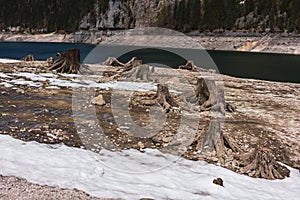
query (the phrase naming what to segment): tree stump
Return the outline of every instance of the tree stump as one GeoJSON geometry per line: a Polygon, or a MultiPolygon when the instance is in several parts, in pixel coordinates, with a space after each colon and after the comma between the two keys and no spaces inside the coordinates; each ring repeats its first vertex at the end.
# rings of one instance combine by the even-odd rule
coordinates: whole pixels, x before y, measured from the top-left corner
{"type": "Polygon", "coordinates": [[[179,105],[176,100],[172,97],[170,93],[167,85],[163,84],[158,84],[157,87],[157,91],[155,95],[149,99],[145,99],[141,100],[141,104],[144,105],[151,106],[157,104],[161,105],[166,112],[168,112],[174,107],[179,107],[179,105]]]}
{"type": "Polygon", "coordinates": [[[133,68],[129,71],[128,71],[122,76],[126,78],[126,80],[136,81],[138,80],[147,81],[151,81],[150,75],[154,72],[154,67],[150,67],[149,65],[141,65],[133,68]]]}
{"type": "Polygon", "coordinates": [[[225,100],[224,93],[220,88],[216,86],[215,81],[211,80],[206,80],[202,78],[198,78],[197,81],[195,89],[195,93],[198,100],[198,102],[200,106],[200,111],[205,111],[212,110],[216,111],[218,110],[222,112],[220,113],[225,113],[225,100]]]}
{"type": "Polygon", "coordinates": [[[54,61],[54,63],[50,66],[49,70],[54,70],[59,73],[73,73],[77,74],[79,72],[80,64],[80,53],[79,49],[71,49],[65,52],[61,53],[57,53],[58,59],[54,61]]]}
{"type": "Polygon", "coordinates": [[[119,67],[124,67],[122,68],[127,69],[127,71],[139,65],[141,65],[141,61],[139,60],[135,57],[134,57],[126,63],[124,63],[120,62],[117,58],[113,57],[110,57],[105,61],[100,64],[105,65],[119,67]]]}
{"type": "Polygon", "coordinates": [[[190,70],[188,71],[197,72],[198,71],[196,65],[194,65],[193,61],[189,61],[184,65],[179,66],[179,69],[190,70]]]}
{"type": "Polygon", "coordinates": [[[242,156],[241,157],[239,163],[240,169],[240,173],[249,175],[250,176],[258,178],[263,178],[272,180],[277,179],[284,179],[285,177],[289,177],[289,175],[290,171],[285,167],[279,164],[275,161],[273,156],[271,154],[270,150],[266,148],[260,148],[242,156]]]}
{"type": "Polygon", "coordinates": [[[35,61],[35,59],[33,55],[31,54],[28,55],[21,59],[24,61],[35,61]]]}

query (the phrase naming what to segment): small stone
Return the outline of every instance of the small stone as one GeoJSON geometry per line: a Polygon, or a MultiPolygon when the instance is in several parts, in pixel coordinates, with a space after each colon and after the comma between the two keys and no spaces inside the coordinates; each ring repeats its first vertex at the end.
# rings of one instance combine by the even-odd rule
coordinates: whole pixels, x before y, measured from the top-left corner
{"type": "Polygon", "coordinates": [[[214,184],[219,185],[223,187],[224,187],[223,182],[224,181],[220,178],[216,178],[218,179],[214,179],[213,182],[214,184]]]}
{"type": "Polygon", "coordinates": [[[172,137],[165,137],[161,140],[165,143],[168,143],[172,141],[172,137]]]}
{"type": "Polygon", "coordinates": [[[213,157],[212,160],[214,162],[218,162],[219,159],[215,157],[213,157]]]}
{"type": "Polygon", "coordinates": [[[142,142],[138,142],[137,144],[140,149],[146,148],[145,147],[145,146],[142,142]]]}
{"type": "Polygon", "coordinates": [[[92,104],[102,106],[106,104],[106,102],[104,100],[102,95],[101,94],[99,95],[98,96],[93,98],[91,101],[92,104]]]}

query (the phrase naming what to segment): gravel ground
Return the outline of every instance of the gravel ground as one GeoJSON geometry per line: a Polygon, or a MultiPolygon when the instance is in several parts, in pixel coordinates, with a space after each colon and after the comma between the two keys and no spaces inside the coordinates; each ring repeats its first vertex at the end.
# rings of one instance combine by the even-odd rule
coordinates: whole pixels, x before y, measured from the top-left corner
{"type": "Polygon", "coordinates": [[[100,200],[99,198],[93,197],[81,191],[75,189],[71,190],[57,188],[55,187],[43,186],[31,183],[30,183],[24,179],[8,176],[0,176],[0,199],[3,200],[60,200],[100,200]]]}

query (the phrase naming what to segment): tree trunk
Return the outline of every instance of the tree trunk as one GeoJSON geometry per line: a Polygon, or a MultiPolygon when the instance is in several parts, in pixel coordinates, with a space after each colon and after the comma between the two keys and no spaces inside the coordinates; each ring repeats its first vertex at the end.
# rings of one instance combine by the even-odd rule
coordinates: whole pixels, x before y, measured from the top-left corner
{"type": "Polygon", "coordinates": [[[54,63],[50,66],[49,70],[54,70],[58,72],[59,73],[73,73],[77,74],[79,72],[80,64],[80,53],[79,49],[71,49],[63,53],[57,53],[58,59],[54,61],[54,63]]]}

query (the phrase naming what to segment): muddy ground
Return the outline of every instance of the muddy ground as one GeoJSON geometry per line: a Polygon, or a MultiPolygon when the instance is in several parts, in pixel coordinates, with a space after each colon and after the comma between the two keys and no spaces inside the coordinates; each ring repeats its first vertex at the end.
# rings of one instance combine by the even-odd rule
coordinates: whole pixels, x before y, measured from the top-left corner
{"type": "MultiPolygon", "coordinates": [[[[0,94],[0,107],[1,113],[0,134],[7,134],[25,141],[36,141],[42,143],[63,143],[69,146],[85,148],[98,152],[104,144],[97,144],[98,134],[85,136],[78,134],[79,128],[75,126],[74,117],[80,121],[84,121],[88,128],[93,131],[102,130],[106,138],[115,145],[113,150],[133,148],[143,151],[144,148],[155,148],[162,149],[172,143],[176,135],[177,130],[181,122],[182,113],[174,112],[164,115],[166,119],[162,130],[154,133],[151,137],[138,137],[129,133],[135,131],[121,119],[131,118],[137,124],[143,127],[150,123],[149,112],[150,108],[156,112],[164,112],[160,106],[128,106],[130,116],[126,116],[112,112],[111,103],[111,91],[106,89],[84,89],[84,91],[93,91],[93,96],[87,97],[74,97],[82,101],[81,115],[77,117],[72,108],[72,102],[75,89],[67,86],[52,86],[53,82],[49,82],[45,79],[29,78],[28,74],[24,77],[24,73],[45,74],[43,78],[51,76],[43,71],[21,66],[17,67],[12,64],[0,64],[0,71],[5,72],[1,74],[0,94]],[[90,100],[100,94],[102,95],[106,104],[102,106],[92,105],[90,100]],[[90,114],[90,107],[96,110],[97,124],[90,114]],[[12,82],[13,79],[24,82],[12,82]]],[[[300,147],[299,143],[300,137],[300,84],[282,83],[236,78],[221,75],[217,77],[222,79],[225,92],[225,100],[237,108],[235,112],[226,112],[223,129],[224,135],[228,136],[231,142],[237,145],[244,153],[262,147],[269,148],[276,160],[300,170],[300,147]]],[[[189,113],[187,119],[200,124],[199,129],[207,129],[207,120],[210,116],[209,111],[201,112],[195,109],[191,111],[183,111],[189,113]]],[[[159,69],[155,71],[160,77],[165,73],[165,80],[169,81],[170,87],[179,89],[180,78],[175,76],[178,70],[162,73],[159,69]]],[[[190,142],[184,151],[183,157],[195,160],[202,159],[194,143],[190,142]]],[[[132,96],[131,102],[137,102],[142,97],[155,95],[155,91],[139,92],[132,96]]],[[[72,76],[55,75],[55,79],[63,81],[74,81],[72,76]]],[[[127,97],[126,91],[118,91],[118,95],[127,97]]],[[[196,76],[210,76],[202,71],[196,76]]],[[[228,162],[226,167],[232,169],[233,162],[228,162]]],[[[218,160],[213,158],[208,161],[218,164],[218,160]]],[[[189,87],[188,82],[184,82],[181,87],[189,87]]],[[[191,127],[187,127],[185,132],[194,131],[191,127]]],[[[193,137],[186,133],[187,141],[193,137]]]]}

